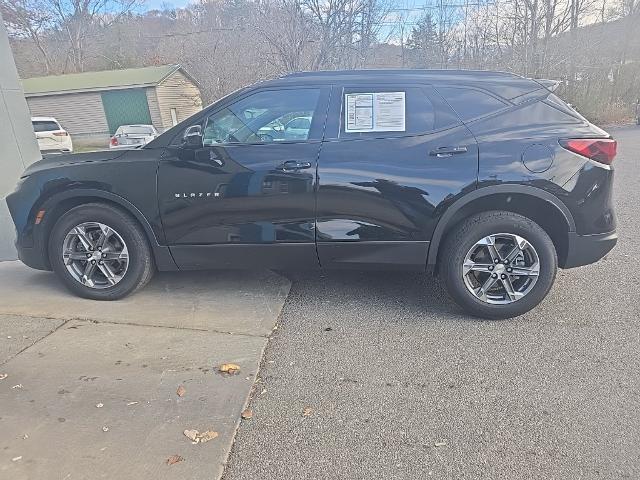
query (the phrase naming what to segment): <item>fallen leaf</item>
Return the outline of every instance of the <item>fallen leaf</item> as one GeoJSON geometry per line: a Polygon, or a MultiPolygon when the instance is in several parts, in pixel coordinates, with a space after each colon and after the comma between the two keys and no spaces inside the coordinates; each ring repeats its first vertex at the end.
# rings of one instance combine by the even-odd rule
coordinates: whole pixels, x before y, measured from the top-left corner
{"type": "Polygon", "coordinates": [[[98,403],[97,405],[96,403],[96,408],[102,408],[104,406],[103,403],[98,403]]]}
{"type": "Polygon", "coordinates": [[[18,457],[13,457],[12,460],[12,462],[15,462],[20,460],[24,457],[20,456],[16,456],[18,457]]]}
{"type": "Polygon", "coordinates": [[[184,430],[183,434],[193,442],[197,443],[199,441],[198,438],[199,433],[198,430],[193,429],[191,430],[184,430]]]}
{"type": "Polygon", "coordinates": [[[199,439],[200,443],[204,443],[214,439],[218,437],[218,433],[214,431],[205,431],[199,435],[199,439]]]}
{"type": "Polygon", "coordinates": [[[103,432],[107,432],[109,431],[109,427],[107,426],[103,426],[102,428],[103,432]]]}
{"type": "Polygon", "coordinates": [[[245,409],[241,414],[242,419],[246,419],[247,420],[252,418],[253,417],[253,413],[251,409],[245,409]]]}
{"type": "Polygon", "coordinates": [[[209,441],[212,440],[218,436],[217,432],[209,430],[201,433],[198,430],[193,429],[189,430],[186,430],[182,433],[194,443],[192,444],[205,443],[209,441]]]}
{"type": "Polygon", "coordinates": [[[184,460],[184,459],[182,456],[178,455],[172,455],[166,460],[166,464],[168,465],[172,465],[180,462],[184,460]]]}
{"type": "Polygon", "coordinates": [[[447,444],[447,442],[443,441],[439,441],[441,442],[435,442],[434,445],[435,447],[439,447],[446,446],[447,444]]]}
{"type": "Polygon", "coordinates": [[[179,397],[183,397],[185,395],[186,391],[187,390],[183,387],[185,386],[180,385],[177,390],[176,393],[179,397]]]}
{"type": "Polygon", "coordinates": [[[305,407],[302,412],[302,416],[307,417],[312,415],[313,411],[314,410],[310,407],[305,407]]]}
{"type": "Polygon", "coordinates": [[[226,373],[230,375],[234,375],[239,373],[240,369],[240,366],[230,363],[224,363],[226,364],[222,364],[219,368],[220,373],[226,373]]]}
{"type": "Polygon", "coordinates": [[[8,376],[8,374],[4,373],[6,374],[0,374],[0,380],[3,380],[7,378],[8,376]]]}

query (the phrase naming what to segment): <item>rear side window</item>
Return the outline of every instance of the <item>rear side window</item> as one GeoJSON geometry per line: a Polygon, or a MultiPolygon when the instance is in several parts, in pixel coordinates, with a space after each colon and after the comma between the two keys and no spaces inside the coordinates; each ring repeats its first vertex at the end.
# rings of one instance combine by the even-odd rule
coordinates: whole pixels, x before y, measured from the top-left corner
{"type": "Polygon", "coordinates": [[[419,134],[435,130],[435,110],[433,104],[421,88],[415,87],[386,87],[364,86],[364,87],[343,88],[340,128],[340,138],[377,138],[419,134]]]}
{"type": "Polygon", "coordinates": [[[481,117],[498,111],[508,106],[508,104],[482,91],[468,88],[450,87],[437,87],[438,91],[445,99],[462,120],[466,121],[481,117]]]}
{"type": "Polygon", "coordinates": [[[33,128],[35,132],[39,132],[54,131],[60,130],[60,126],[56,122],[52,121],[32,121],[33,128]]]}

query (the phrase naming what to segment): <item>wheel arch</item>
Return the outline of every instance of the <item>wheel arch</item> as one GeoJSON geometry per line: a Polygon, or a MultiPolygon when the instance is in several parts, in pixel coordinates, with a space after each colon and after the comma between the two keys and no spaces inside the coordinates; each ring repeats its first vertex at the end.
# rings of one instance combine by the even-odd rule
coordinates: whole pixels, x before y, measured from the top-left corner
{"type": "Polygon", "coordinates": [[[427,261],[427,267],[435,269],[438,263],[438,255],[443,242],[453,227],[469,216],[485,211],[496,210],[503,210],[520,214],[538,223],[547,233],[553,241],[558,257],[558,264],[562,267],[565,263],[567,257],[568,241],[569,232],[575,231],[575,221],[570,211],[559,198],[545,190],[533,186],[512,184],[483,187],[472,192],[459,199],[449,206],[437,224],[430,243],[427,261]]]}
{"type": "Polygon", "coordinates": [[[101,203],[113,206],[130,215],[142,228],[153,252],[158,270],[173,270],[177,269],[169,250],[166,246],[161,246],[156,234],[144,214],[133,204],[126,199],[113,193],[100,190],[81,188],[83,189],[74,189],[52,195],[42,204],[41,209],[45,210],[45,220],[37,233],[36,243],[39,243],[46,265],[50,268],[47,245],[49,237],[54,226],[60,217],[74,207],[90,203],[101,203]]]}

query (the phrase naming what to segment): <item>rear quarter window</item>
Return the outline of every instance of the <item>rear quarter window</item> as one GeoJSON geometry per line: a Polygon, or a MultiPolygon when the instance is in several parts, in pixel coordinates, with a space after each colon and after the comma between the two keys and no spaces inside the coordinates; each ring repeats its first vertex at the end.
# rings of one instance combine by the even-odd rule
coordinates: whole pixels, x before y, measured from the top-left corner
{"type": "Polygon", "coordinates": [[[560,111],[582,121],[587,122],[587,120],[578,112],[572,107],[563,101],[557,96],[551,92],[544,101],[549,105],[555,108],[560,111]]]}
{"type": "Polygon", "coordinates": [[[507,103],[485,92],[475,89],[459,87],[437,87],[437,91],[442,95],[449,104],[453,110],[457,113],[461,120],[466,121],[485,116],[503,109],[507,107],[507,103]]]}

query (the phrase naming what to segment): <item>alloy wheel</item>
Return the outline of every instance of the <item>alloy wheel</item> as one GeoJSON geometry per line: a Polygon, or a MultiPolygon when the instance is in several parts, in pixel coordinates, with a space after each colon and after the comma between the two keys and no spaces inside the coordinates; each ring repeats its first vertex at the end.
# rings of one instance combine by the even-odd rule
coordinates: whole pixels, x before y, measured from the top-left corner
{"type": "Polygon", "coordinates": [[[64,264],[67,270],[74,279],[85,286],[96,289],[102,289],[111,287],[117,284],[125,277],[129,264],[129,257],[127,245],[119,233],[107,225],[97,222],[84,222],[74,227],[66,234],[62,248],[62,255],[64,264]]]}
{"type": "Polygon", "coordinates": [[[463,265],[463,278],[466,287],[477,299],[489,304],[509,304],[519,300],[528,294],[537,282],[540,270],[540,260],[535,248],[524,238],[514,234],[504,233],[499,233],[486,236],[474,244],[465,257],[463,265]]]}

